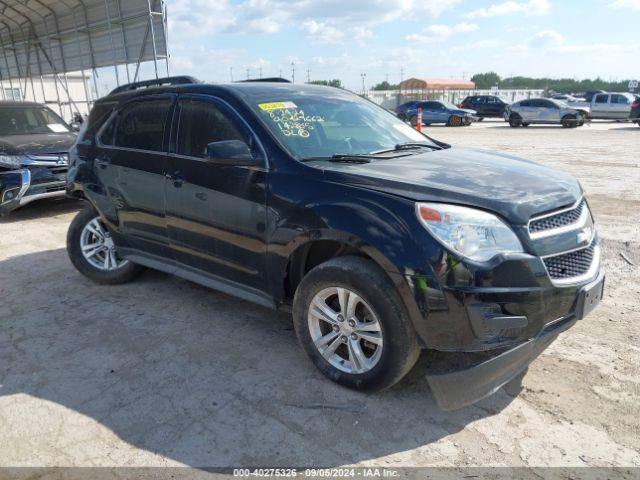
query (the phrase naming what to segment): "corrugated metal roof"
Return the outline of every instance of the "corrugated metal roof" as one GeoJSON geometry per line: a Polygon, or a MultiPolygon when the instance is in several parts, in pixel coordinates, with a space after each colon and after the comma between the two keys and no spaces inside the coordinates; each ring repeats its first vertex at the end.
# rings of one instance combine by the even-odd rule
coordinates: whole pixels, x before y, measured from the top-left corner
{"type": "Polygon", "coordinates": [[[163,58],[167,55],[165,18],[162,13],[165,4],[160,0],[1,0],[0,5],[0,79],[23,78],[45,74],[69,72],[114,65],[118,65],[155,59],[152,38],[155,37],[155,58],[163,58]]]}

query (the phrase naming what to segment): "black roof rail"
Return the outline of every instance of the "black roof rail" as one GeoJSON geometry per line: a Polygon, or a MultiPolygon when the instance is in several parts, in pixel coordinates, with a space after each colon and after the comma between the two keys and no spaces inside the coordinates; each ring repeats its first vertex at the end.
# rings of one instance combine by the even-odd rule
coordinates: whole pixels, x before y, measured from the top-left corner
{"type": "Polygon", "coordinates": [[[290,81],[284,78],[280,77],[268,77],[266,78],[250,79],[237,81],[236,83],[257,82],[263,82],[282,83],[291,83],[290,81]]]}
{"type": "Polygon", "coordinates": [[[169,77],[155,79],[136,82],[120,86],[111,91],[109,95],[130,91],[142,88],[167,85],[179,85],[199,83],[201,82],[197,79],[190,76],[175,76],[169,77]]]}

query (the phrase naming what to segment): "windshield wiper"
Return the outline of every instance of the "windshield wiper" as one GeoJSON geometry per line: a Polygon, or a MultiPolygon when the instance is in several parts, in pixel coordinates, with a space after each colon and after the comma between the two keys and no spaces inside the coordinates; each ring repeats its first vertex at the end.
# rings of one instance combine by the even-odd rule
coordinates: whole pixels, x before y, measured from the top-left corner
{"type": "Polygon", "coordinates": [[[370,163],[372,158],[375,158],[370,154],[335,154],[331,156],[320,156],[308,157],[300,159],[301,162],[320,161],[340,162],[347,163],[370,163]]]}
{"type": "Polygon", "coordinates": [[[370,155],[374,155],[398,151],[409,150],[421,148],[429,148],[433,150],[439,150],[443,148],[439,146],[431,144],[416,142],[406,142],[404,143],[396,144],[394,148],[390,149],[386,149],[372,152],[370,152],[370,155]]]}

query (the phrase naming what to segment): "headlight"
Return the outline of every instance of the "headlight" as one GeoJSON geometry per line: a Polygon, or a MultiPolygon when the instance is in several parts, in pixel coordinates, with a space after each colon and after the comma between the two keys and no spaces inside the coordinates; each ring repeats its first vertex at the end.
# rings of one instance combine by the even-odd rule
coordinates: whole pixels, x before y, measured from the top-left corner
{"type": "Polygon", "coordinates": [[[8,167],[20,167],[21,163],[25,158],[24,156],[6,155],[0,154],[0,165],[8,167]]]}
{"type": "Polygon", "coordinates": [[[416,203],[416,213],[420,221],[435,238],[446,247],[474,261],[487,261],[497,254],[509,252],[524,252],[521,243],[509,226],[493,214],[484,211],[471,208],[447,204],[431,203],[416,203]]]}

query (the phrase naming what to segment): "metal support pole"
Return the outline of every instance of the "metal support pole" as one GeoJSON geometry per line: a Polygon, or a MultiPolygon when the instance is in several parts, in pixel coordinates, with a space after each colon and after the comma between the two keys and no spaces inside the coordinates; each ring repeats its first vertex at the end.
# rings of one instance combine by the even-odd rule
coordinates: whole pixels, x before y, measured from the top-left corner
{"type": "MultiPolygon", "coordinates": [[[[21,82],[22,74],[17,56],[16,49],[12,48],[14,60],[18,77],[19,95],[22,96],[22,100],[24,101],[24,95],[22,92],[22,87],[21,82]]],[[[14,38],[12,34],[10,34],[10,37],[12,44],[15,43],[14,38]]],[[[25,78],[25,91],[26,89],[26,76],[25,78]]],[[[12,91],[12,95],[13,97],[13,93],[12,91]]]]}
{"type": "Polygon", "coordinates": [[[88,114],[91,108],[89,93],[86,83],[85,72],[85,66],[83,54],[80,43],[79,30],[75,9],[67,6],[72,12],[73,19],[74,23],[75,37],[76,46],[81,66],[81,72],[83,88],[85,96],[85,102],[87,109],[88,114]]]}
{"type": "Polygon", "coordinates": [[[6,100],[6,98],[4,88],[4,78],[2,74],[2,69],[0,69],[0,89],[3,101],[4,100],[6,100]]]}
{"type": "Polygon", "coordinates": [[[9,84],[11,92],[11,97],[12,101],[14,99],[13,84],[11,72],[8,61],[8,58],[6,54],[6,51],[3,46],[2,50],[5,63],[7,68],[9,84]]]}
{"type": "Polygon", "coordinates": [[[162,9],[163,15],[163,24],[164,28],[163,30],[164,34],[165,48],[165,57],[167,76],[170,77],[170,67],[169,62],[170,58],[169,49],[168,28],[167,18],[167,8],[165,0],[161,0],[162,9]]]}
{"type": "Polygon", "coordinates": [[[124,24],[122,21],[123,14],[122,16],[121,2],[120,0],[116,0],[116,4],[118,12],[120,24],[120,29],[122,38],[124,54],[125,58],[125,67],[127,78],[127,82],[129,83],[131,82],[130,77],[128,65],[129,63],[129,56],[128,51],[125,31],[124,24]]]}
{"type": "Polygon", "coordinates": [[[103,1],[105,5],[105,9],[107,17],[107,22],[111,46],[111,50],[113,59],[114,67],[116,78],[116,82],[118,86],[120,85],[119,74],[117,64],[117,58],[114,40],[113,37],[111,18],[109,8],[108,0],[103,1]]]}
{"type": "Polygon", "coordinates": [[[43,97],[43,103],[47,103],[46,95],[44,87],[43,75],[43,71],[39,51],[37,47],[43,48],[38,40],[38,44],[35,49],[36,53],[37,60],[38,66],[38,70],[40,79],[40,83],[43,97]]]}
{"type": "MultiPolygon", "coordinates": [[[[156,46],[154,29],[153,20],[153,16],[151,4],[151,0],[147,0],[148,9],[149,17],[149,22],[152,41],[153,52],[154,60],[153,58],[154,63],[155,75],[156,79],[159,78],[158,72],[157,59],[157,53],[156,46]]],[[[154,5],[156,3],[154,0],[154,5]]]]}
{"type": "Polygon", "coordinates": [[[148,40],[148,38],[150,31],[150,25],[151,24],[147,23],[145,32],[140,50],[139,56],[137,61],[135,73],[134,78],[134,82],[136,82],[138,78],[138,75],[140,66],[148,40]]]}

